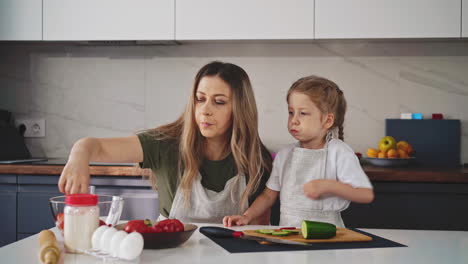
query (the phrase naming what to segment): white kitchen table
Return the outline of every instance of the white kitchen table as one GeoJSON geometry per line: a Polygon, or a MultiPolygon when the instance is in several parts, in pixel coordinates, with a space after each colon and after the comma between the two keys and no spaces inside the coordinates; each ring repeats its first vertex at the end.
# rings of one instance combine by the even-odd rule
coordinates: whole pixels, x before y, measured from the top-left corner
{"type": "MultiPolygon", "coordinates": [[[[427,264],[434,263],[468,263],[468,231],[433,231],[411,230],[369,229],[360,229],[362,230],[408,246],[409,247],[379,248],[355,249],[325,250],[286,251],[278,252],[240,253],[230,253],[196,230],[188,241],[176,248],[152,250],[144,250],[141,256],[135,262],[106,262],[91,256],[76,254],[64,254],[63,263],[74,263],[78,264],[89,263],[161,263],[179,264],[183,263],[224,264],[251,264],[289,263],[293,264],[318,263],[322,264],[333,263],[359,264],[368,263],[380,264],[421,263],[427,264]]],[[[38,259],[38,247],[37,235],[35,235],[0,248],[0,263],[40,263],[38,259]]],[[[238,230],[268,228],[268,226],[246,226],[232,228],[238,230]]],[[[58,229],[52,228],[56,235],[58,234],[58,229]]],[[[199,227],[204,225],[199,223],[199,227]]]]}

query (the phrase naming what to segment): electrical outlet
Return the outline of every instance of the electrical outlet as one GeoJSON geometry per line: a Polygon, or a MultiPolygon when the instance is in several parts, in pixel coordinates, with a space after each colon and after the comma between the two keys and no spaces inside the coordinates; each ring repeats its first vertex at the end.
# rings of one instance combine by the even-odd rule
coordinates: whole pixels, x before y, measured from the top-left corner
{"type": "Polygon", "coordinates": [[[45,137],[45,119],[18,119],[16,120],[15,121],[15,125],[17,129],[21,130],[21,126],[24,125],[24,129],[25,129],[24,133],[24,137],[45,137]]]}

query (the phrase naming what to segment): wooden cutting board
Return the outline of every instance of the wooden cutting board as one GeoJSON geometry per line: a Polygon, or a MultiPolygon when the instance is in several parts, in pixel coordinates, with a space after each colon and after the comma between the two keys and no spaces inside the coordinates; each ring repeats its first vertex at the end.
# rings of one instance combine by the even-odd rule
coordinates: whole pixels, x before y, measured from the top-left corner
{"type": "MultiPolygon", "coordinates": [[[[357,242],[372,241],[372,237],[359,233],[349,229],[337,227],[336,236],[332,238],[328,239],[304,239],[301,233],[297,234],[293,234],[286,236],[278,236],[261,234],[253,230],[245,230],[243,231],[246,235],[258,237],[274,238],[283,240],[287,240],[300,242],[311,243],[323,243],[346,242],[357,242]]],[[[300,233],[300,229],[296,229],[299,231],[300,233]]]]}

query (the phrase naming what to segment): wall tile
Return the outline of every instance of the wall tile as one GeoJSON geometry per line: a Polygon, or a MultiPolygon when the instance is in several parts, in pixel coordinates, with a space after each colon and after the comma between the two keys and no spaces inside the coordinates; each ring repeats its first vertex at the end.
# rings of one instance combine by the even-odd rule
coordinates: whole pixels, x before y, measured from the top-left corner
{"type": "Polygon", "coordinates": [[[142,129],[151,128],[175,120],[184,110],[195,75],[199,68],[213,60],[227,61],[237,64],[247,70],[253,84],[259,111],[259,128],[262,139],[270,149],[277,151],[281,146],[294,141],[286,129],[287,113],[285,95],[291,84],[300,77],[312,74],[323,76],[336,82],[344,92],[348,102],[348,109],[345,125],[345,139],[356,151],[365,152],[368,147],[372,147],[384,135],[384,118],[398,118],[401,112],[421,112],[428,117],[435,112],[442,112],[445,117],[462,120],[462,161],[468,163],[468,45],[462,42],[424,41],[388,41],[371,42],[361,41],[339,41],[308,43],[254,43],[194,43],[172,46],[144,46],[122,47],[110,46],[44,45],[0,44],[0,107],[13,111],[18,117],[29,116],[46,118],[47,134],[45,138],[28,139],[27,143],[34,154],[55,157],[67,156],[73,143],[79,138],[87,136],[105,137],[130,135],[142,129]]]}

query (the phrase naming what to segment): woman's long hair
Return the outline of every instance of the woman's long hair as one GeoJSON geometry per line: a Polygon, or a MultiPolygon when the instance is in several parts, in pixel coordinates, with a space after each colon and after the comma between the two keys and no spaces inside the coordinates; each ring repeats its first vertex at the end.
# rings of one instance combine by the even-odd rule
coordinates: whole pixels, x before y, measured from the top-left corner
{"type": "Polygon", "coordinates": [[[236,164],[237,172],[247,174],[249,179],[246,189],[240,198],[241,204],[245,204],[250,196],[258,189],[262,175],[266,172],[271,173],[272,159],[259,137],[258,130],[258,116],[255,98],[249,78],[246,72],[238,66],[233,64],[214,61],[202,67],[196,75],[192,91],[184,113],[174,122],[156,128],[152,131],[158,140],[171,139],[178,141],[180,152],[179,167],[180,185],[185,195],[186,204],[190,204],[190,195],[194,179],[198,175],[201,164],[205,156],[205,139],[201,134],[195,119],[195,104],[197,88],[202,78],[206,76],[215,76],[220,78],[230,86],[233,95],[232,124],[227,133],[227,141],[225,154],[232,153],[236,164]]]}

